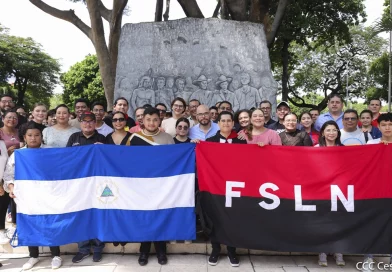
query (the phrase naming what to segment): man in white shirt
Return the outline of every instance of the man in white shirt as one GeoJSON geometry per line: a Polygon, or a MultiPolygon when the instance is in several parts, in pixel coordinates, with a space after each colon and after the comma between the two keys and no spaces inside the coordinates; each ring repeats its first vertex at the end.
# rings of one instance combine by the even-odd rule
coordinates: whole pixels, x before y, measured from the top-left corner
{"type": "MultiPolygon", "coordinates": [[[[343,129],[339,130],[341,131],[341,135],[340,139],[342,144],[346,146],[353,145],[362,145],[366,144],[366,141],[365,136],[361,129],[358,128],[358,123],[359,117],[357,111],[352,109],[349,109],[344,112],[343,117],[343,129]]],[[[368,140],[372,140],[372,138],[370,134],[368,136],[368,140]]]]}
{"type": "Polygon", "coordinates": [[[104,135],[105,137],[112,132],[113,132],[113,129],[110,127],[104,122],[103,121],[105,109],[103,103],[99,102],[94,102],[92,106],[92,111],[94,114],[96,118],[96,128],[95,128],[98,132],[100,134],[104,135]]]}

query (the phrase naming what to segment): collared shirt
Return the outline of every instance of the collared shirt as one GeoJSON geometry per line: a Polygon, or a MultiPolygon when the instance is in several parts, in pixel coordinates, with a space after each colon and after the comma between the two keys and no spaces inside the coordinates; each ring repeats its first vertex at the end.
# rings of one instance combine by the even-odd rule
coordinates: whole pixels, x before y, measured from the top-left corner
{"type": "Polygon", "coordinates": [[[252,107],[256,107],[260,104],[261,100],[259,93],[257,89],[248,85],[246,85],[236,90],[235,93],[237,99],[239,103],[239,108],[244,109],[251,109],[252,107]]]}
{"type": "Polygon", "coordinates": [[[219,126],[215,123],[210,121],[211,122],[211,126],[207,132],[208,133],[206,133],[200,129],[200,124],[198,124],[194,126],[190,129],[189,138],[193,139],[191,140],[197,139],[205,141],[206,139],[216,135],[216,134],[219,130],[219,126]]]}
{"type": "Polygon", "coordinates": [[[72,134],[69,139],[67,145],[67,147],[78,146],[89,145],[97,143],[97,142],[105,144],[106,143],[106,139],[105,136],[101,135],[96,130],[93,135],[87,138],[82,132],[77,132],[72,134]]]}
{"type": "Polygon", "coordinates": [[[324,123],[331,120],[336,122],[340,130],[341,129],[343,128],[343,124],[342,122],[344,113],[342,112],[340,116],[335,120],[330,113],[331,112],[326,112],[328,113],[321,114],[317,119],[314,127],[316,131],[320,131],[321,128],[324,123]]]}

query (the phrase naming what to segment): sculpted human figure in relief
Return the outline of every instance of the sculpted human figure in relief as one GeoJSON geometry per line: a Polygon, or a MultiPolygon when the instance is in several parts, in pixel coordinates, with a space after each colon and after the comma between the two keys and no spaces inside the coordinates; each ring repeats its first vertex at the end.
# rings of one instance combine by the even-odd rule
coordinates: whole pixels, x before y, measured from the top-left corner
{"type": "Polygon", "coordinates": [[[237,99],[239,103],[239,108],[242,109],[250,109],[254,107],[258,107],[261,101],[261,99],[259,93],[257,89],[249,85],[251,79],[249,74],[245,72],[243,73],[242,73],[240,78],[242,86],[242,87],[236,90],[235,93],[237,99]]]}
{"type": "Polygon", "coordinates": [[[155,105],[155,93],[151,88],[151,78],[148,76],[143,76],[139,83],[138,88],[133,91],[130,101],[133,110],[146,104],[155,105]]]}
{"type": "Polygon", "coordinates": [[[196,99],[202,104],[208,105],[210,104],[209,102],[211,94],[211,92],[207,90],[208,84],[210,81],[211,83],[211,79],[206,79],[208,78],[204,75],[200,75],[197,79],[193,81],[193,84],[197,86],[199,88],[190,96],[189,100],[196,99]]]}
{"type": "Polygon", "coordinates": [[[220,75],[217,82],[215,84],[217,88],[213,93],[210,102],[209,106],[213,106],[217,103],[223,101],[227,101],[231,103],[233,107],[233,110],[236,111],[239,109],[239,103],[234,93],[229,90],[228,88],[229,84],[232,80],[232,78],[224,76],[225,75],[220,75]]]}

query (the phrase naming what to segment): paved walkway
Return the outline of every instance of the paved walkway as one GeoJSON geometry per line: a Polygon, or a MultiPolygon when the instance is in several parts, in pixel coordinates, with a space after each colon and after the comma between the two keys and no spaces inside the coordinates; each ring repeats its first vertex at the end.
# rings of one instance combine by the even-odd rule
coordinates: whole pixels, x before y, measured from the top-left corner
{"type": "MultiPolygon", "coordinates": [[[[122,272],[137,271],[160,272],[178,271],[191,272],[221,271],[254,272],[313,272],[354,271],[358,271],[355,267],[356,263],[362,261],[363,257],[353,256],[345,256],[346,266],[342,268],[336,266],[332,257],[328,256],[329,266],[326,268],[319,267],[317,263],[317,256],[266,256],[244,255],[240,256],[241,264],[237,269],[230,266],[226,256],[222,256],[217,266],[209,266],[207,262],[208,256],[201,254],[192,254],[182,255],[178,254],[168,255],[169,263],[163,266],[159,265],[155,255],[150,256],[148,265],[144,267],[140,267],[137,262],[138,255],[103,254],[103,260],[99,263],[93,263],[91,258],[86,259],[77,265],[71,262],[73,255],[62,255],[63,265],[58,271],[81,272],[122,272]]],[[[3,265],[0,270],[10,272],[22,271],[21,267],[28,259],[25,254],[0,254],[0,260],[3,265]]],[[[51,271],[50,263],[51,257],[41,257],[41,261],[30,271],[51,271]]],[[[389,263],[389,258],[385,257],[378,257],[377,261],[389,263]]]]}

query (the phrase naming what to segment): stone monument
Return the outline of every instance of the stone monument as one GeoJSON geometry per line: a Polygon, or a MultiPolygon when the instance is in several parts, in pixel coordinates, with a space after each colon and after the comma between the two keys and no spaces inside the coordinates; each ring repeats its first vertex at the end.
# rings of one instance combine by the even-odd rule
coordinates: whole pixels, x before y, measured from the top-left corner
{"type": "Polygon", "coordinates": [[[273,106],[272,113],[275,114],[276,105],[277,85],[272,76],[269,55],[263,25],[246,22],[231,21],[218,19],[205,19],[187,18],[173,21],[132,24],[127,24],[123,26],[120,40],[115,89],[115,98],[122,96],[129,100],[130,108],[128,114],[133,117],[135,108],[148,104],[164,103],[170,111],[170,104],[174,97],[183,97],[187,103],[192,99],[198,99],[201,103],[212,106],[221,101],[226,100],[232,103],[234,111],[258,107],[261,100],[269,100],[273,106]]]}

